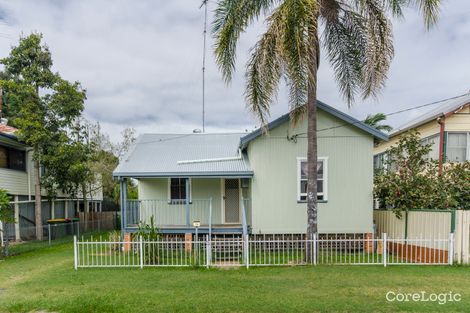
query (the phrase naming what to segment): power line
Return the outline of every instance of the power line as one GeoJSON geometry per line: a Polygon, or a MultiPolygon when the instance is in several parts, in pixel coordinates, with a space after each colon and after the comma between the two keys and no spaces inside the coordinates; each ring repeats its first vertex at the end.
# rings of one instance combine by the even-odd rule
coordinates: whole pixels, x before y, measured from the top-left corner
{"type": "MultiPolygon", "coordinates": [[[[389,116],[398,114],[421,108],[426,107],[440,103],[445,101],[452,100],[468,94],[466,93],[460,95],[444,99],[429,103],[412,107],[411,107],[397,111],[384,114],[385,116],[389,116]]],[[[365,120],[360,121],[359,119],[358,121],[351,123],[347,123],[340,125],[330,127],[317,130],[317,132],[329,130],[347,126],[350,125],[354,125],[359,123],[363,123],[365,120]]]]}
{"type": "MultiPolygon", "coordinates": [[[[425,107],[426,107],[446,101],[455,99],[463,96],[468,94],[464,94],[452,97],[425,104],[412,107],[384,114],[385,116],[389,116],[398,114],[425,107]]],[[[174,134],[161,134],[164,135],[169,135],[173,137],[162,138],[154,140],[151,140],[143,142],[139,142],[136,144],[145,144],[175,140],[194,135],[192,132],[187,134],[182,134],[178,135],[174,134]]],[[[317,130],[317,132],[334,129],[365,122],[363,121],[359,120],[351,123],[347,123],[317,130]]],[[[322,136],[318,138],[342,137],[347,138],[356,136],[340,136],[334,135],[336,136],[322,136]]],[[[235,133],[214,133],[214,135],[232,135],[235,133]]],[[[285,139],[285,136],[270,136],[270,138],[280,138],[285,139]]],[[[306,135],[306,133],[299,133],[292,136],[306,135]]],[[[303,136],[298,138],[304,138],[303,136]]]]}

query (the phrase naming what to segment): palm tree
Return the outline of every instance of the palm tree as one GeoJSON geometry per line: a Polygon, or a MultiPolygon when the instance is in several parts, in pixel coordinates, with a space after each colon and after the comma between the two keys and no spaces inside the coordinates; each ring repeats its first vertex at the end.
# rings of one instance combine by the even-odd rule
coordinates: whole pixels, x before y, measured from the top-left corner
{"type": "Polygon", "coordinates": [[[375,128],[380,131],[384,131],[389,132],[394,128],[391,126],[386,124],[382,124],[380,123],[386,120],[386,115],[383,113],[378,113],[376,114],[369,114],[364,121],[364,123],[370,126],[375,128]]]}
{"type": "Polygon", "coordinates": [[[235,67],[237,42],[247,27],[262,16],[266,16],[266,30],[252,49],[246,72],[246,90],[245,95],[248,109],[265,125],[269,116],[271,102],[276,96],[280,79],[285,77],[289,90],[289,103],[291,120],[294,125],[306,114],[308,121],[307,135],[308,139],[307,166],[308,175],[307,190],[307,215],[308,221],[307,234],[309,238],[317,232],[317,109],[317,74],[320,58],[320,47],[322,46],[333,68],[340,91],[349,105],[353,103],[355,96],[359,95],[363,97],[376,96],[384,83],[394,53],[391,23],[388,14],[401,18],[404,7],[415,6],[423,13],[425,25],[429,27],[436,22],[441,0],[218,0],[212,30],[215,41],[215,58],[225,81],[230,83],[235,67]]]}

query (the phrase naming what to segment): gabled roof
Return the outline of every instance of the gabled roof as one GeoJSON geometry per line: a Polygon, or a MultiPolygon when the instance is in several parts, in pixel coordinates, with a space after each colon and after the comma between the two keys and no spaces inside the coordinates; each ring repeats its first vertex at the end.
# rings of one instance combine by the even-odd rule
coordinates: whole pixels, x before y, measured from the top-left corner
{"type": "Polygon", "coordinates": [[[465,106],[470,104],[470,93],[464,95],[451,98],[445,101],[437,103],[437,107],[423,114],[412,120],[407,122],[396,128],[392,131],[390,135],[393,136],[400,134],[416,127],[422,125],[440,117],[447,115],[447,114],[457,112],[465,106]]]}
{"type": "Polygon", "coordinates": [[[116,177],[251,177],[253,173],[245,156],[239,150],[240,137],[245,133],[202,133],[194,134],[142,134],[112,174],[116,177]]]}
{"type": "MultiPolygon", "coordinates": [[[[144,134],[139,137],[134,145],[120,163],[113,173],[113,177],[240,177],[251,177],[253,174],[246,156],[242,151],[249,142],[262,134],[262,130],[258,129],[248,134],[244,133],[219,133],[163,134],[144,134]]],[[[344,121],[345,125],[352,125],[381,140],[388,140],[388,136],[381,132],[338,110],[318,101],[318,108],[344,121]]],[[[269,130],[289,120],[289,114],[285,114],[267,125],[269,130]]]]}
{"type": "MultiPolygon", "coordinates": [[[[332,107],[318,100],[317,101],[317,108],[334,116],[344,121],[346,125],[351,125],[356,127],[370,134],[374,137],[378,139],[387,141],[389,136],[368,125],[356,119],[351,116],[332,107]]],[[[256,130],[241,138],[241,147],[244,148],[248,145],[249,142],[262,135],[263,131],[261,128],[256,130]]],[[[268,131],[290,120],[289,113],[287,113],[267,124],[268,131]]]]}
{"type": "Polygon", "coordinates": [[[0,123],[0,136],[16,141],[18,141],[18,139],[15,133],[19,130],[11,126],[5,125],[7,124],[0,123]]]}
{"type": "Polygon", "coordinates": [[[3,124],[0,123],[0,133],[9,134],[13,134],[19,130],[15,128],[7,125],[3,124]]]}

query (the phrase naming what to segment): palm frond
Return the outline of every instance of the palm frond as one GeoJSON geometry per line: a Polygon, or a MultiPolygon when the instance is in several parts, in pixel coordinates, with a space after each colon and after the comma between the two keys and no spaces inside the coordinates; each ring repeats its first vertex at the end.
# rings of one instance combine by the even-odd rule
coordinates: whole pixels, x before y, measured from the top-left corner
{"type": "Polygon", "coordinates": [[[300,121],[303,116],[303,106],[307,103],[308,88],[309,84],[316,84],[313,73],[309,73],[311,68],[310,64],[314,63],[318,66],[319,56],[319,46],[316,26],[317,22],[319,7],[317,1],[307,0],[285,0],[283,4],[285,7],[285,32],[283,33],[282,50],[285,56],[286,67],[287,84],[289,88],[289,100],[290,116],[292,124],[295,125],[300,121]]]}
{"type": "Polygon", "coordinates": [[[241,34],[248,26],[251,23],[263,13],[269,10],[276,0],[260,0],[256,1],[248,0],[221,0],[217,2],[217,7],[214,12],[214,20],[212,24],[212,33],[215,40],[215,55],[216,61],[221,71],[225,81],[229,82],[235,69],[237,43],[241,34]]]}
{"type": "Polygon", "coordinates": [[[399,18],[403,17],[403,7],[408,6],[410,1],[411,0],[386,0],[384,1],[385,7],[386,9],[391,12],[394,17],[398,17],[399,18]]]}
{"type": "Polygon", "coordinates": [[[403,8],[407,7],[411,7],[415,6],[420,10],[427,28],[432,27],[437,21],[439,16],[440,10],[441,0],[383,0],[385,8],[392,12],[395,17],[403,17],[403,8]]]}
{"type": "Polygon", "coordinates": [[[319,4],[320,4],[319,13],[320,11],[320,16],[325,20],[329,22],[335,22],[338,20],[340,11],[341,5],[337,0],[321,0],[319,4]]]}
{"type": "Polygon", "coordinates": [[[247,65],[246,78],[246,87],[245,96],[248,108],[260,121],[262,125],[265,125],[269,116],[269,111],[272,100],[276,97],[279,81],[283,72],[283,61],[282,40],[284,29],[283,21],[285,12],[282,4],[268,19],[268,29],[252,49],[250,58],[247,65]]]}
{"type": "Polygon", "coordinates": [[[363,85],[363,71],[367,63],[367,49],[368,45],[367,22],[365,18],[359,14],[347,8],[340,8],[337,20],[325,18],[325,26],[323,36],[323,40],[328,58],[332,66],[341,93],[348,104],[351,104],[363,85]]]}
{"type": "Polygon", "coordinates": [[[362,0],[359,9],[360,14],[364,16],[367,22],[367,60],[365,68],[363,70],[363,99],[372,96],[376,96],[384,85],[387,78],[387,73],[389,69],[391,61],[394,55],[392,28],[391,23],[384,12],[386,12],[382,2],[379,0],[362,0]]]}
{"type": "Polygon", "coordinates": [[[440,11],[440,8],[441,0],[415,0],[416,3],[418,7],[421,11],[423,16],[426,27],[429,28],[431,27],[437,22],[440,11]]]}
{"type": "Polygon", "coordinates": [[[381,131],[385,131],[389,132],[394,128],[389,125],[383,124],[380,123],[386,120],[386,115],[383,113],[378,113],[376,114],[369,114],[364,121],[364,123],[381,131]]]}

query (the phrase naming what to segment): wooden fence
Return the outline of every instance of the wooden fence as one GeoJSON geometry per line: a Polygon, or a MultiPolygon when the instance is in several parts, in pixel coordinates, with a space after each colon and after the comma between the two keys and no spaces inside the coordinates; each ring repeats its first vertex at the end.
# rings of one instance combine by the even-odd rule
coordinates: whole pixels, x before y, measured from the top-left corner
{"type": "Polygon", "coordinates": [[[83,231],[90,230],[97,231],[108,230],[112,230],[117,228],[117,212],[89,212],[87,221],[85,218],[85,213],[80,211],[79,215],[80,223],[80,229],[83,231]]]}
{"type": "MultiPolygon", "coordinates": [[[[374,210],[374,223],[376,227],[376,233],[386,233],[395,238],[411,239],[426,238],[446,238],[449,233],[454,233],[455,241],[454,254],[454,259],[457,263],[470,264],[470,211],[454,210],[456,211],[446,210],[411,210],[407,212],[402,212],[401,218],[397,218],[394,212],[389,210],[374,210]]],[[[421,248],[428,249],[426,243],[422,242],[418,247],[399,247],[405,251],[408,249],[421,248]]]]}

